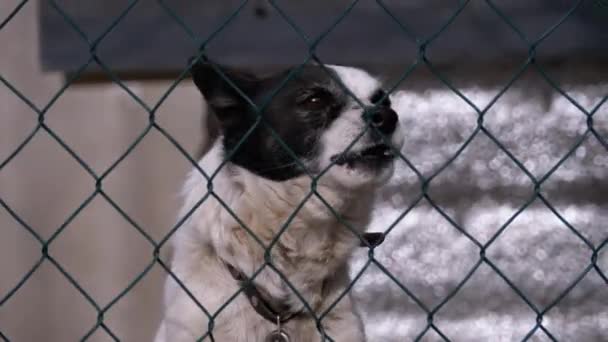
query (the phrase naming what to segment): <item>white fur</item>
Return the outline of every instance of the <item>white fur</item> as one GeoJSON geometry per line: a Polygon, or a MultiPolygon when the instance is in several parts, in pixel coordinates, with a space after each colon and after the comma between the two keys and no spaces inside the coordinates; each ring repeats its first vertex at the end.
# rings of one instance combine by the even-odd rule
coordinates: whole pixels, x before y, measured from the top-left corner
{"type": "MultiPolygon", "coordinates": [[[[212,332],[215,341],[244,342],[260,342],[276,327],[255,312],[244,295],[240,293],[228,306],[222,307],[240,289],[222,261],[230,263],[250,276],[265,264],[264,250],[285,224],[289,224],[271,250],[271,260],[314,311],[316,315],[323,314],[343,292],[349,283],[347,259],[359,242],[351,231],[339,222],[320,197],[354,229],[363,232],[369,222],[375,187],[391,174],[392,167],[377,174],[369,170],[350,170],[345,167],[333,166],[316,184],[316,194],[311,195],[311,180],[307,175],[281,182],[274,182],[255,175],[228,162],[213,179],[213,195],[208,196],[207,181],[196,169],[190,172],[183,189],[184,203],[180,217],[189,212],[204,197],[209,196],[184,223],[172,239],[174,250],[171,270],[210,315],[215,316],[212,332]],[[262,247],[226,208],[231,210],[262,242],[262,247]]],[[[165,315],[155,342],[169,342],[194,341],[208,332],[209,318],[170,276],[165,289],[165,315]]],[[[331,156],[343,151],[363,128],[362,109],[352,102],[320,138],[323,151],[317,161],[322,168],[328,165],[331,156]]],[[[362,325],[347,294],[323,319],[322,325],[326,332],[334,341],[355,342],[365,341],[362,325]]],[[[303,308],[303,303],[272,269],[265,267],[255,278],[256,284],[275,298],[286,298],[294,308],[303,308]]],[[[379,83],[366,73],[356,69],[341,67],[332,67],[347,86],[361,99],[368,99],[379,83]]],[[[314,319],[292,319],[284,327],[293,342],[319,341],[320,337],[314,319]]],[[[200,167],[210,175],[220,166],[223,154],[220,138],[199,163],[200,167]]],[[[398,149],[403,140],[399,128],[392,139],[398,149]]],[[[353,151],[369,142],[369,137],[365,136],[353,146],[353,151]]]]}
{"type": "MultiPolygon", "coordinates": [[[[370,98],[380,85],[379,81],[364,71],[356,68],[340,66],[328,66],[337,73],[343,83],[360,102],[351,97],[345,109],[330,127],[321,137],[323,149],[320,162],[321,169],[326,168],[330,163],[331,156],[344,152],[350,145],[349,151],[356,151],[371,144],[370,132],[359,137],[364,130],[366,123],[362,118],[364,110],[358,102],[366,106],[371,106],[370,98]],[[351,146],[354,140],[357,141],[351,146]]],[[[379,174],[374,175],[361,170],[339,167],[334,167],[330,169],[326,176],[348,187],[358,187],[370,182],[371,178],[380,183],[386,181],[393,171],[392,166],[386,168],[379,174]]],[[[398,149],[403,145],[404,139],[402,131],[398,128],[391,137],[391,144],[398,149]]]]}

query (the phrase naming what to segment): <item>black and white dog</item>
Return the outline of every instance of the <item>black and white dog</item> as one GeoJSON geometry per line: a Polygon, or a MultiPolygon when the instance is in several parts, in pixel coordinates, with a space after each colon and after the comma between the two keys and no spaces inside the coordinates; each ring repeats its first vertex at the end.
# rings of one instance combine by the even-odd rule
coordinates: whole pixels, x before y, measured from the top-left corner
{"type": "Polygon", "coordinates": [[[197,169],[190,173],[183,189],[185,199],[182,215],[188,213],[211,190],[213,194],[197,207],[173,237],[174,247],[172,270],[188,290],[187,292],[170,276],[166,282],[164,318],[156,338],[157,342],[194,341],[204,336],[206,340],[235,342],[280,341],[304,342],[321,340],[323,336],[339,342],[365,341],[362,325],[349,296],[343,294],[349,282],[347,263],[349,256],[360,242],[359,238],[336,217],[336,213],[354,229],[362,233],[368,224],[376,188],[390,177],[393,171],[394,151],[400,149],[403,139],[397,116],[379,81],[362,70],[350,67],[307,65],[286,82],[263,109],[261,122],[252,107],[232,86],[238,87],[254,104],[261,105],[283,83],[289,71],[265,77],[219,67],[206,62],[197,62],[192,69],[193,80],[219,121],[220,135],[198,164],[210,175],[222,165],[210,184],[197,169]],[[274,135],[269,126],[300,161],[296,162],[274,135]],[[356,102],[340,83],[361,101],[356,102]],[[218,74],[220,69],[232,84],[218,74]],[[273,241],[284,225],[279,239],[273,241]]]}

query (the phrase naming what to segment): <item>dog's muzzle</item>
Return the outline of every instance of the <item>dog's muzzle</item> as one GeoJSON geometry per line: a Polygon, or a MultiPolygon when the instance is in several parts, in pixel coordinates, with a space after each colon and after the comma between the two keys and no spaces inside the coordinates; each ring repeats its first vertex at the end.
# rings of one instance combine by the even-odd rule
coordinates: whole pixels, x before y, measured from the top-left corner
{"type": "Polygon", "coordinates": [[[381,167],[391,162],[395,158],[395,154],[390,146],[385,144],[377,144],[362,149],[358,151],[342,153],[332,156],[330,160],[340,166],[346,166],[353,168],[362,165],[377,167],[381,167]]]}

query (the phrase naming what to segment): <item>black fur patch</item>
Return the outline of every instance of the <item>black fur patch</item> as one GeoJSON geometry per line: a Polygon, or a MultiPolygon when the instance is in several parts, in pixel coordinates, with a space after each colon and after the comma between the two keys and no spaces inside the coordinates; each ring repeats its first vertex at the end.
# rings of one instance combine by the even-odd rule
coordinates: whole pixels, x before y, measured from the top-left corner
{"type": "MultiPolygon", "coordinates": [[[[232,162],[258,175],[277,181],[285,180],[299,176],[305,173],[292,156],[273,136],[268,128],[270,126],[299,160],[314,158],[318,150],[318,138],[323,130],[338,116],[346,102],[347,96],[330,74],[333,70],[326,70],[319,66],[308,65],[281,87],[268,103],[269,96],[274,93],[288,76],[289,70],[266,77],[258,77],[251,74],[223,67],[207,62],[198,62],[191,68],[194,81],[219,121],[226,153],[232,162]],[[258,106],[266,104],[259,114],[233,85],[258,106]],[[252,129],[250,135],[241,143],[242,138],[252,129]],[[221,76],[219,69],[230,82],[221,76]],[[261,116],[261,121],[256,125],[261,116]]],[[[334,72],[333,77],[338,77],[334,72]]]]}

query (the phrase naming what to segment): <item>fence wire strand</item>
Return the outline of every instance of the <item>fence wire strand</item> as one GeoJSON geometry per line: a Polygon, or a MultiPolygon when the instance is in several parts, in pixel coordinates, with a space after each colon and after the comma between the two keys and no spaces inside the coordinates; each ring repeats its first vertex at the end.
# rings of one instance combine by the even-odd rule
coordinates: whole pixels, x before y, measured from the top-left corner
{"type": "MultiPolygon", "coordinates": [[[[595,138],[608,152],[608,141],[594,128],[593,117],[608,99],[608,95],[591,109],[586,109],[560,87],[536,59],[536,51],[542,48],[542,43],[576,11],[583,1],[578,1],[554,24],[534,39],[528,36],[492,0],[485,0],[485,5],[495,13],[497,18],[510,28],[528,49],[528,55],[502,88],[483,108],[479,107],[458,89],[428,58],[427,51],[434,41],[445,32],[469,5],[470,0],[460,1],[456,9],[438,29],[426,37],[417,35],[380,0],[375,0],[376,5],[402,30],[404,43],[415,43],[418,49],[417,58],[387,90],[387,97],[415,70],[424,66],[443,84],[475,111],[477,118],[476,127],[454,153],[429,176],[424,176],[401,151],[395,151],[400,159],[420,180],[420,193],[383,232],[388,238],[399,222],[424,200],[455,229],[477,247],[480,257],[451,291],[433,307],[429,307],[374,257],[374,246],[369,246],[368,259],[355,275],[350,284],[325,311],[317,314],[288,279],[272,263],[271,252],[273,247],[306,202],[312,197],[321,201],[345,227],[360,238],[360,233],[346,222],[329,204],[316,189],[317,181],[334,163],[314,177],[311,173],[311,187],[309,192],[279,229],[277,236],[266,246],[213,189],[213,179],[226,164],[226,160],[215,170],[203,170],[192,156],[155,119],[155,114],[181,81],[189,75],[191,66],[204,56],[206,46],[237,18],[249,1],[242,0],[216,29],[206,37],[199,37],[166,1],[156,0],[160,7],[199,48],[198,54],[151,107],[136,95],[97,54],[97,47],[119,23],[128,19],[130,11],[138,4],[140,0],[130,0],[124,8],[97,37],[89,37],[57,1],[46,0],[53,9],[89,47],[89,57],[41,109],[5,78],[0,74],[0,82],[34,112],[38,119],[35,127],[0,164],[0,172],[28,145],[34,136],[46,134],[71,156],[92,178],[94,190],[46,240],[0,197],[0,205],[40,246],[41,256],[7,293],[0,295],[0,307],[13,297],[45,262],[50,263],[69,282],[97,313],[96,322],[80,340],[85,341],[101,328],[111,340],[120,340],[105,323],[105,314],[145,277],[155,265],[159,265],[190,298],[209,320],[208,329],[199,339],[214,341],[213,332],[216,317],[241,293],[242,289],[235,293],[213,313],[202,305],[160,256],[160,250],[199,206],[212,197],[266,250],[264,264],[250,276],[253,280],[266,268],[278,274],[296,295],[316,322],[322,340],[334,341],[323,329],[322,320],[352,288],[372,263],[409,297],[426,315],[426,323],[416,336],[415,341],[422,340],[431,330],[445,341],[451,341],[435,322],[435,315],[467,284],[482,264],[488,265],[536,315],[533,327],[528,331],[523,340],[528,340],[540,331],[552,341],[558,340],[543,323],[543,318],[590,272],[595,271],[607,285],[608,277],[597,261],[608,242],[608,237],[596,246],[562,215],[541,192],[542,186],[569,158],[584,141],[595,138]],[[159,132],[191,165],[207,183],[207,193],[181,217],[162,239],[156,241],[103,190],[103,182],[133,151],[152,130],[159,132]],[[474,238],[433,199],[429,191],[432,181],[454,162],[478,135],[485,135],[527,176],[534,192],[498,229],[484,244],[474,238]],[[529,69],[535,70],[549,86],[575,106],[587,120],[587,129],[564,155],[540,178],[535,177],[513,153],[484,124],[484,116],[522,74],[529,69]],[[97,174],[45,121],[46,113],[91,64],[96,64],[120,89],[149,114],[147,125],[109,167],[97,174]],[[52,255],[50,248],[55,240],[65,231],[73,220],[97,197],[102,198],[139,234],[146,240],[152,253],[150,261],[128,284],[125,288],[104,305],[98,303],[52,255]],[[486,255],[486,251],[509,227],[512,222],[534,202],[540,202],[554,214],[566,229],[589,248],[591,255],[589,262],[576,278],[548,305],[539,307],[486,255]]],[[[261,114],[266,106],[285,84],[298,75],[303,66],[312,61],[325,68],[323,61],[316,54],[316,48],[349,14],[360,0],[353,0],[317,37],[309,37],[281,7],[280,1],[268,0],[269,5],[283,21],[308,46],[308,55],[302,63],[292,70],[264,102],[257,105],[216,66],[215,70],[236,92],[246,100],[257,115],[255,123],[230,152],[228,158],[240,147],[257,126],[264,126],[292,159],[305,169],[295,154],[271,127],[264,122],[261,114]]],[[[23,0],[17,4],[0,23],[0,31],[22,10],[29,0],[23,0]]],[[[328,73],[348,95],[365,108],[361,101],[332,74],[328,73]]],[[[9,337],[0,330],[0,340],[10,341],[9,337]]],[[[348,151],[365,132],[365,130],[347,147],[348,151]]],[[[375,128],[368,125],[366,130],[375,128]]]]}

